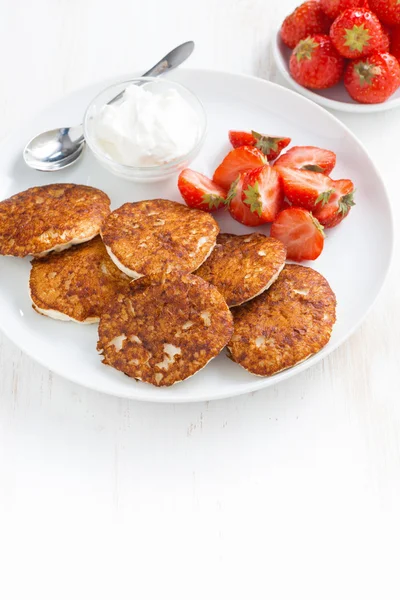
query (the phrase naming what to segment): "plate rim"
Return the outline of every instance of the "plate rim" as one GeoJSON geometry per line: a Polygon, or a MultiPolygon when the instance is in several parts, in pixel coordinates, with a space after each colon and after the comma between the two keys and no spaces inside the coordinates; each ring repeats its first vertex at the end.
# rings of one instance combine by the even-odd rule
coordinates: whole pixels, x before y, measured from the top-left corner
{"type": "Polygon", "coordinates": [[[347,113],[368,114],[379,112],[385,112],[400,107],[400,97],[395,99],[389,99],[382,103],[368,104],[345,102],[330,99],[320,95],[313,91],[297,83],[292,77],[286,66],[286,63],[280,50],[280,30],[278,29],[275,36],[271,41],[274,59],[280,73],[289,84],[300,94],[306,98],[311,100],[323,107],[347,113]]]}
{"type": "MultiPolygon", "coordinates": [[[[273,385],[277,385],[283,380],[288,379],[287,372],[292,371],[291,378],[313,366],[325,358],[348,340],[359,327],[375,305],[387,281],[393,262],[394,253],[395,233],[393,213],[389,195],[383,178],[365,146],[351,130],[337,117],[321,106],[304,96],[277,83],[253,75],[210,69],[185,68],[180,71],[217,75],[221,77],[228,76],[243,79],[254,80],[264,85],[278,88],[286,94],[296,97],[297,102],[301,96],[301,102],[312,104],[314,110],[321,111],[340,126],[359,146],[369,160],[375,175],[380,182],[384,191],[388,211],[390,240],[389,241],[389,254],[385,270],[381,274],[381,284],[373,300],[369,306],[340,340],[329,344],[307,360],[289,369],[275,375],[273,385]]],[[[95,381],[84,383],[72,374],[67,376],[56,367],[49,367],[45,360],[36,357],[26,346],[24,342],[15,342],[4,322],[0,320],[0,329],[7,338],[18,348],[39,364],[62,378],[90,390],[118,398],[163,404],[200,402],[237,397],[259,391],[272,385],[267,383],[271,378],[256,377],[242,388],[239,393],[231,392],[217,391],[206,396],[202,393],[194,396],[186,397],[172,395],[164,399],[146,395],[144,389],[136,390],[135,396],[131,394],[129,389],[124,393],[114,393],[97,386],[95,381]]],[[[104,80],[90,83],[57,98],[9,133],[0,143],[0,148],[6,145],[8,140],[37,118],[57,104],[70,96],[97,85],[105,83],[116,78],[108,78],[104,80]]]]}

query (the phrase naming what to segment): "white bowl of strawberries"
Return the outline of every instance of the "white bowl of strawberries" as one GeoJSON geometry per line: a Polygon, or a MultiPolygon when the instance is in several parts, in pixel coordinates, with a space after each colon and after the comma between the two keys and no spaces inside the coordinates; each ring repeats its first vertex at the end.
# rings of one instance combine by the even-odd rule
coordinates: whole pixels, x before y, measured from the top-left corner
{"type": "Polygon", "coordinates": [[[354,183],[348,179],[333,180],[330,175],[336,163],[336,154],[329,150],[313,146],[294,146],[288,149],[291,138],[273,136],[252,131],[229,131],[229,138],[233,148],[216,168],[212,178],[191,169],[184,169],[178,177],[178,188],[184,200],[189,207],[211,212],[228,209],[232,218],[250,228],[270,224],[270,235],[282,241],[286,247],[288,259],[300,262],[318,259],[324,247],[325,230],[335,227],[348,216],[354,203],[354,183]]]}
{"type": "Polygon", "coordinates": [[[396,0],[310,0],[300,5],[284,20],[273,44],[274,56],[279,70],[286,80],[300,93],[327,108],[351,112],[376,112],[390,109],[400,105],[400,2],[396,0]]]}

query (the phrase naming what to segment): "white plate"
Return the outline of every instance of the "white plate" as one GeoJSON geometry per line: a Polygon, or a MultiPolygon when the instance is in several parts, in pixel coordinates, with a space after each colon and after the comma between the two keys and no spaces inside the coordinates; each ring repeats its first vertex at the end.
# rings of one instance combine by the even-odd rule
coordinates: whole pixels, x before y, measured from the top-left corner
{"type": "MultiPolygon", "coordinates": [[[[392,251],[393,236],[390,206],[383,182],[367,153],[360,143],[342,123],[312,102],[280,86],[260,79],[225,73],[181,69],[174,72],[171,78],[189,87],[201,98],[208,113],[209,130],[203,151],[193,164],[194,169],[210,174],[230,148],[227,137],[228,129],[252,129],[291,137],[294,144],[318,145],[337,152],[338,160],[334,174],[336,178],[350,177],[357,187],[357,205],[341,225],[328,233],[325,250],[319,259],[310,264],[327,278],[338,298],[337,321],[330,342],[321,352],[298,366],[269,378],[260,378],[250,374],[222,354],[203,370],[188,380],[169,388],[158,388],[130,379],[112,368],[102,365],[96,351],[97,327],[55,321],[39,315],[32,310],[28,294],[29,260],[0,256],[0,327],[21,349],[54,372],[84,386],[116,396],[162,402],[207,400],[238,395],[275,384],[314,365],[342,343],[358,326],[372,305],[385,279],[392,251]]],[[[162,197],[180,200],[175,179],[155,184],[138,184],[118,179],[100,167],[88,150],[79,163],[58,173],[48,174],[32,171],[22,162],[22,150],[26,141],[38,132],[58,126],[79,123],[86,105],[101,89],[111,82],[107,81],[73,93],[57,102],[5,141],[0,149],[0,197],[5,198],[30,186],[58,182],[74,182],[98,187],[110,195],[114,208],[127,201],[162,197]]],[[[217,217],[223,231],[237,233],[249,232],[247,228],[238,224],[226,213],[217,217]]]]}
{"type": "Polygon", "coordinates": [[[345,87],[343,82],[325,90],[311,90],[304,87],[299,84],[292,78],[289,68],[289,63],[292,50],[284,44],[278,31],[274,40],[272,41],[274,58],[279,71],[292,87],[301,94],[319,104],[327,108],[340,111],[356,113],[369,113],[386,111],[400,106],[400,88],[387,100],[383,103],[369,104],[362,104],[357,102],[350,97],[345,87]]]}

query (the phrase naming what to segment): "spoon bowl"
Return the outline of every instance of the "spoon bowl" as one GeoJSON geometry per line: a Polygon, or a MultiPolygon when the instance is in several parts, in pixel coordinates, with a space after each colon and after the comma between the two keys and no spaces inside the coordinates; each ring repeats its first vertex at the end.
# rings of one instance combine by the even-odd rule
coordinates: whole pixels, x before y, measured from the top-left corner
{"type": "Polygon", "coordinates": [[[56,129],[45,132],[34,137],[25,147],[23,153],[23,157],[27,165],[37,170],[44,171],[53,171],[62,169],[74,163],[80,156],[85,145],[82,126],[75,127],[56,129]]]}

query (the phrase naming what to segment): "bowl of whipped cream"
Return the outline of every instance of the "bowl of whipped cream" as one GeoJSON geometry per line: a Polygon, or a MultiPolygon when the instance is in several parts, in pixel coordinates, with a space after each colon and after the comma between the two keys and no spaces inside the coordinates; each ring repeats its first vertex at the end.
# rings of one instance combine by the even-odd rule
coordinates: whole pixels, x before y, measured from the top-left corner
{"type": "Polygon", "coordinates": [[[90,149],[101,164],[115,175],[130,180],[142,182],[151,182],[163,180],[183,169],[196,157],[204,141],[207,127],[207,118],[204,108],[197,96],[185,87],[167,79],[143,77],[117,83],[105,89],[92,100],[86,111],[83,124],[85,139],[90,149]]]}

